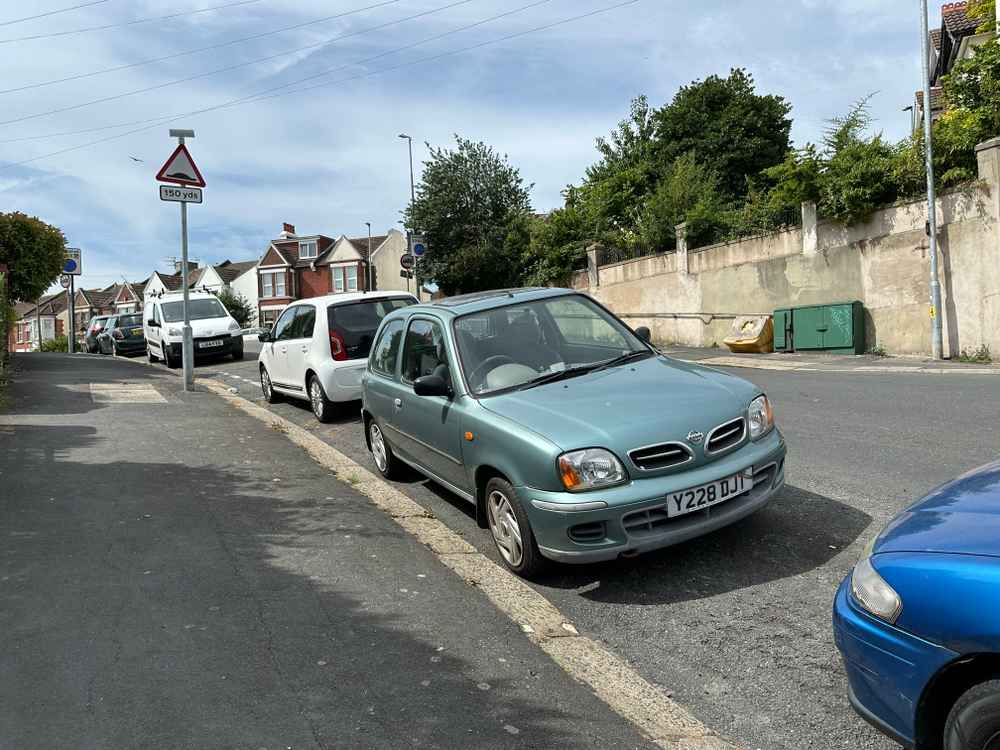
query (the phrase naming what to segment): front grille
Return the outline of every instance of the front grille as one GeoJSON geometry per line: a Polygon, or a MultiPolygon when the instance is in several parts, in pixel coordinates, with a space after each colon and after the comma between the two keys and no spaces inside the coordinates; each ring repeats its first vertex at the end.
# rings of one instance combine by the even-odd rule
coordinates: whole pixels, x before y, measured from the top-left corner
{"type": "Polygon", "coordinates": [[[640,535],[646,533],[651,533],[668,524],[670,520],[665,507],[657,507],[636,512],[625,516],[622,521],[625,531],[630,535],[640,535]]]}
{"type": "Polygon", "coordinates": [[[705,447],[706,453],[716,454],[736,446],[743,441],[745,434],[745,419],[741,417],[715,428],[710,434],[705,447]]]}
{"type": "Polygon", "coordinates": [[[684,464],[693,459],[691,451],[681,443],[667,443],[664,444],[637,449],[629,453],[629,457],[635,466],[644,471],[650,471],[666,469],[684,464]]]}

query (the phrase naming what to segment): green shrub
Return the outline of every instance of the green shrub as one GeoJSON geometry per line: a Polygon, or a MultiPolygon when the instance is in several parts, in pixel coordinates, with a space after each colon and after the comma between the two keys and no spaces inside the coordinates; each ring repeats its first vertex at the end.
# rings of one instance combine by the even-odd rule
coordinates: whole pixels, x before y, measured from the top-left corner
{"type": "Polygon", "coordinates": [[[68,352],[68,338],[64,335],[60,335],[53,339],[42,342],[38,351],[45,352],[59,352],[64,353],[68,352]]]}

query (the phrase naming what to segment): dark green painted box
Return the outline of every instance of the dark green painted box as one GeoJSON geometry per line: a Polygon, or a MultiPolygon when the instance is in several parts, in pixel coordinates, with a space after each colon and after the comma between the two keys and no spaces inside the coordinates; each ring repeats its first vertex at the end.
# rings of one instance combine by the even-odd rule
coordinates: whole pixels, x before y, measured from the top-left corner
{"type": "Polygon", "coordinates": [[[861,354],[865,352],[865,332],[863,303],[857,302],[810,306],[775,310],[774,316],[774,342],[776,351],[820,351],[836,354],[861,354]]]}

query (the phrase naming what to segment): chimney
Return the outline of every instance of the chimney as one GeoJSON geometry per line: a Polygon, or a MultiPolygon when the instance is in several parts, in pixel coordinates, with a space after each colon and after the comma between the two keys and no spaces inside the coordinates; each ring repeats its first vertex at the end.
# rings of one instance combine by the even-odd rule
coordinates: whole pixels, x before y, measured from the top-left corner
{"type": "MultiPolygon", "coordinates": [[[[181,274],[184,263],[179,259],[174,259],[174,274],[181,274]]],[[[189,260],[187,264],[188,272],[191,272],[199,267],[198,262],[189,260]]]]}
{"type": "Polygon", "coordinates": [[[295,237],[295,226],[289,223],[283,223],[283,228],[282,232],[280,236],[283,238],[291,238],[295,237]]]}

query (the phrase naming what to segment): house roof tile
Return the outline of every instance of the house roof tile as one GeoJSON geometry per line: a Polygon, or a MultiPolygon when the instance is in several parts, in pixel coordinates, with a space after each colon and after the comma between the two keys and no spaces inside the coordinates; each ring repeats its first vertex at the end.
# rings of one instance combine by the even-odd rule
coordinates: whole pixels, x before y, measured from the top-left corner
{"type": "MultiPolygon", "coordinates": [[[[946,108],[946,101],[943,87],[937,86],[931,88],[931,108],[932,112],[942,110],[946,108]]],[[[921,89],[916,92],[916,98],[918,105],[922,108],[924,104],[924,93],[921,89]]]]}
{"type": "Polygon", "coordinates": [[[224,282],[230,283],[243,274],[257,266],[259,261],[253,260],[234,263],[228,261],[214,268],[224,282]]]}
{"type": "Polygon", "coordinates": [[[976,18],[970,18],[967,14],[967,2],[954,2],[946,4],[942,7],[942,19],[943,25],[953,37],[959,38],[975,32],[981,21],[976,18]]]}

